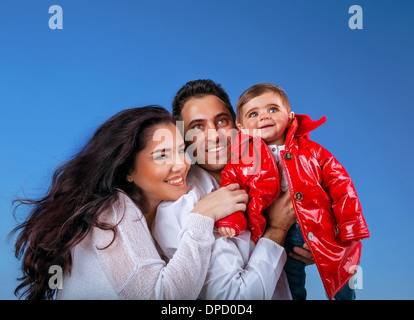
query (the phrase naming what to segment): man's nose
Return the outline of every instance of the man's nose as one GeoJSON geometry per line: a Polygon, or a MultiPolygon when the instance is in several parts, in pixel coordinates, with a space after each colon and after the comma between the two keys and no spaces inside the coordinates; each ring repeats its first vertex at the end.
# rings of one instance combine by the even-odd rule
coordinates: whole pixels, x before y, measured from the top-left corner
{"type": "Polygon", "coordinates": [[[220,136],[220,135],[217,129],[215,128],[209,128],[207,132],[207,141],[212,141],[217,142],[219,140],[220,136]]]}

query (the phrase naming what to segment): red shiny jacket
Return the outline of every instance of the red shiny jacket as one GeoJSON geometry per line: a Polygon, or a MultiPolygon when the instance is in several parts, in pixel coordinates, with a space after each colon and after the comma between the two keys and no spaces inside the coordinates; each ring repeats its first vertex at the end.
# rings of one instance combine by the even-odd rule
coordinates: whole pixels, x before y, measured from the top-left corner
{"type": "Polygon", "coordinates": [[[266,220],[263,212],[273,201],[278,195],[280,191],[279,175],[273,155],[263,140],[259,137],[254,138],[239,131],[231,147],[231,159],[221,173],[222,179],[220,187],[226,186],[233,183],[237,183],[249,194],[249,200],[246,210],[247,219],[242,211],[238,211],[227,217],[217,221],[214,226],[218,227],[230,227],[236,230],[235,236],[243,233],[247,225],[251,232],[251,239],[256,243],[260,238],[264,232],[266,225],[266,220]]]}
{"type": "Polygon", "coordinates": [[[302,233],[309,247],[316,264],[329,299],[333,298],[336,293],[348,282],[356,270],[360,259],[362,244],[360,240],[369,237],[369,232],[364,218],[359,200],[352,181],[344,168],[331,153],[318,144],[310,140],[308,133],[327,121],[325,117],[313,122],[307,115],[296,115],[294,120],[287,133],[285,143],[285,150],[280,152],[289,187],[291,198],[302,233]]]}

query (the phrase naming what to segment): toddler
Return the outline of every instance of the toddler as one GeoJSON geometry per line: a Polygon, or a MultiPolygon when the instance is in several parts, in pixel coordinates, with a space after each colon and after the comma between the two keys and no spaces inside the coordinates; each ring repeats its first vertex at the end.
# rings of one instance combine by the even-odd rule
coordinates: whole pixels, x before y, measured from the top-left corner
{"type": "MultiPolygon", "coordinates": [[[[273,157],[275,170],[281,191],[290,193],[297,220],[288,233],[285,240],[285,248],[289,253],[295,245],[302,247],[306,241],[316,264],[329,299],[355,299],[355,292],[346,284],[357,269],[360,258],[362,245],[360,240],[370,236],[353,183],[346,171],[330,152],[310,139],[309,133],[326,121],[325,117],[315,122],[305,115],[295,115],[290,109],[289,101],[284,91],[274,84],[262,83],[253,86],[245,91],[240,97],[237,103],[237,126],[241,131],[234,143],[246,140],[244,132],[250,134],[250,145],[255,145],[253,152],[259,150],[257,142],[253,143],[258,135],[268,147],[273,157]]],[[[216,222],[216,226],[221,234],[227,236],[236,236],[244,231],[243,227],[247,226],[263,233],[265,220],[262,212],[272,201],[268,201],[260,207],[260,212],[251,212],[247,209],[247,224],[245,215],[236,213],[216,222]]],[[[285,268],[293,299],[306,299],[305,278],[305,264],[288,256],[285,268]]],[[[243,162],[233,165],[230,161],[222,173],[225,183],[253,180],[242,176],[247,174],[243,162]]],[[[260,187],[260,175],[255,176],[256,181],[250,185],[241,183],[252,190],[257,186],[263,189],[248,192],[252,202],[266,188],[260,187]]],[[[269,153],[261,152],[260,159],[256,161],[256,167],[269,162],[269,153]]],[[[273,190],[273,198],[278,195],[279,187],[273,190]]],[[[232,151],[240,150],[240,146],[232,146],[232,151]]],[[[262,234],[258,234],[251,240],[256,241],[262,234]]]]}

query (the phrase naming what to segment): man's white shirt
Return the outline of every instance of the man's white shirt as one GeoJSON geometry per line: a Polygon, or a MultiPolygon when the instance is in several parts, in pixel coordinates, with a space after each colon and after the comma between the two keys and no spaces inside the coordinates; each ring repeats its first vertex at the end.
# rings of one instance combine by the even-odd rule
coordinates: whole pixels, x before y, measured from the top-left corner
{"type": "MultiPolygon", "coordinates": [[[[222,237],[215,228],[214,235],[216,239],[212,249],[210,264],[204,285],[199,298],[207,300],[230,300],[291,299],[288,283],[283,267],[286,261],[286,253],[283,247],[267,238],[262,238],[255,244],[250,238],[251,233],[247,229],[242,235],[232,238],[222,237]]],[[[196,165],[193,165],[188,173],[187,180],[188,192],[176,201],[164,201],[159,205],[152,228],[152,235],[157,242],[167,261],[174,258],[174,254],[178,247],[187,218],[197,202],[209,193],[219,188],[218,182],[204,170],[196,165]]]]}

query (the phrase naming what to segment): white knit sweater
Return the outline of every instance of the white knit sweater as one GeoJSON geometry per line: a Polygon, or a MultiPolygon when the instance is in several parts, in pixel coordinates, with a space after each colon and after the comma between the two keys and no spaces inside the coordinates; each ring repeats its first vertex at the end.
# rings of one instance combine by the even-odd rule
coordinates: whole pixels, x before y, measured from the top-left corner
{"type": "Polygon", "coordinates": [[[119,200],[103,214],[101,219],[105,222],[117,224],[117,234],[115,240],[109,247],[105,248],[113,240],[113,232],[93,228],[82,242],[75,246],[72,252],[72,267],[71,274],[65,274],[63,278],[63,289],[58,290],[57,299],[196,299],[202,288],[206,275],[210,260],[212,245],[214,241],[213,230],[214,220],[193,212],[189,217],[178,249],[167,265],[160,257],[143,215],[130,198],[123,193],[119,191],[119,200]]]}

